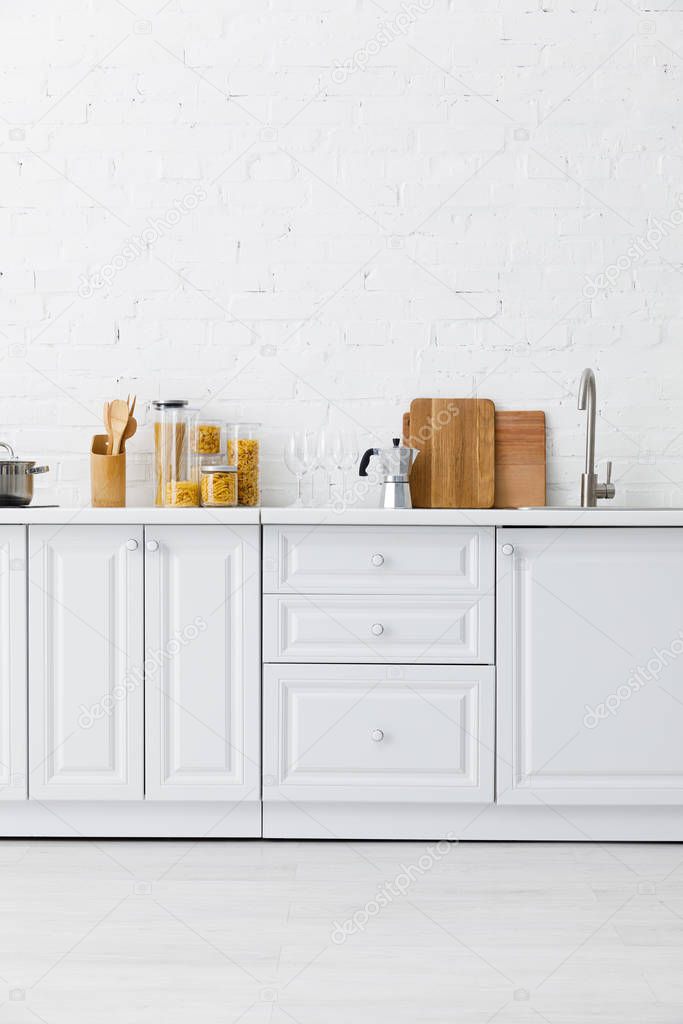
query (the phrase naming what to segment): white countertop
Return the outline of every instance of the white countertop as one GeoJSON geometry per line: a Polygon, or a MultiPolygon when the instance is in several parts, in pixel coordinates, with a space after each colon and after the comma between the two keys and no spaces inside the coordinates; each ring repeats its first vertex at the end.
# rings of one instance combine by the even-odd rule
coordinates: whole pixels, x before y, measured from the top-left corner
{"type": "Polygon", "coordinates": [[[197,508],[178,509],[150,507],[104,508],[77,508],[28,506],[24,508],[0,508],[0,525],[23,524],[121,524],[160,525],[164,524],[217,525],[277,524],[286,525],[338,525],[525,526],[625,526],[629,527],[648,526],[674,527],[683,525],[683,509],[630,509],[626,508],[572,509],[550,508],[537,510],[473,509],[435,509],[389,510],[371,508],[351,509],[339,512],[331,508],[278,508],[274,507],[221,509],[197,508]]]}
{"type": "Polygon", "coordinates": [[[120,508],[92,508],[40,507],[36,505],[19,508],[0,508],[0,525],[23,524],[93,524],[145,525],[196,524],[237,525],[256,524],[260,522],[260,509],[242,507],[227,509],[203,508],[199,507],[189,508],[132,507],[120,508]]]}
{"type": "Polygon", "coordinates": [[[550,508],[533,510],[505,509],[429,509],[391,510],[367,508],[338,511],[322,508],[290,508],[261,508],[261,520],[262,524],[339,525],[406,525],[519,526],[683,526],[683,509],[630,509],[624,508],[572,509],[550,508]]]}

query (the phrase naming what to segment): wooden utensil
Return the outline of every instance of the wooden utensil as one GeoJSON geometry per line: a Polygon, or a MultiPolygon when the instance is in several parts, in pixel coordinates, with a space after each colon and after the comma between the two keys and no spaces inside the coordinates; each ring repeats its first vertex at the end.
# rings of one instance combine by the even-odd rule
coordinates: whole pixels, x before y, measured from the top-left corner
{"type": "Polygon", "coordinates": [[[136,433],[137,427],[137,419],[131,415],[121,439],[121,452],[125,452],[125,443],[136,433]]]}
{"type": "Polygon", "coordinates": [[[542,506],[546,505],[546,429],[545,414],[541,411],[503,411],[497,410],[495,414],[495,506],[499,508],[507,507],[542,506]]]}
{"type": "Polygon", "coordinates": [[[103,410],[103,420],[105,428],[107,432],[108,444],[108,452],[111,452],[113,440],[112,435],[110,415],[110,403],[105,400],[103,410]]]}
{"type": "Polygon", "coordinates": [[[409,444],[421,451],[411,470],[410,484],[413,506],[421,508],[489,508],[493,506],[495,494],[495,408],[492,401],[485,399],[459,399],[423,398],[412,401],[409,416],[409,444]]]}
{"type": "Polygon", "coordinates": [[[112,439],[111,452],[112,455],[118,455],[120,451],[121,441],[129,420],[129,413],[128,402],[121,400],[115,400],[110,403],[109,412],[112,439]]]}

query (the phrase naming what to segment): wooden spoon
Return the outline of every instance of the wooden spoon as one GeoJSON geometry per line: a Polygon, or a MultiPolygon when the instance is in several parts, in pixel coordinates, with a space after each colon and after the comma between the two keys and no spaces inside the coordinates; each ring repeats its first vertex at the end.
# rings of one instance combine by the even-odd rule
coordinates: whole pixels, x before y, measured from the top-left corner
{"type": "Polygon", "coordinates": [[[124,453],[126,441],[130,439],[136,432],[138,423],[135,417],[130,416],[125,430],[121,439],[121,446],[120,451],[124,453]]]}
{"type": "Polygon", "coordinates": [[[103,420],[107,436],[107,453],[110,454],[112,453],[113,438],[111,422],[111,403],[105,400],[103,411],[103,420]]]}
{"type": "Polygon", "coordinates": [[[111,455],[116,455],[120,453],[121,443],[123,435],[127,427],[129,419],[129,411],[127,402],[122,400],[115,400],[111,402],[109,409],[109,415],[111,426],[112,442],[111,455]]]}

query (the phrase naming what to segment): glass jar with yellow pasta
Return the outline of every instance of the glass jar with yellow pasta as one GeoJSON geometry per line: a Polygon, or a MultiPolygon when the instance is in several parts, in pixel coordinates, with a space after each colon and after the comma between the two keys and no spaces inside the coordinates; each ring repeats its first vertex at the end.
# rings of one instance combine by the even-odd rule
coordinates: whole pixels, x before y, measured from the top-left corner
{"type": "Polygon", "coordinates": [[[199,414],[192,425],[190,434],[191,438],[191,447],[193,454],[201,456],[210,455],[222,455],[225,451],[225,425],[219,421],[206,419],[199,414]]]}
{"type": "Polygon", "coordinates": [[[238,504],[242,506],[259,506],[261,501],[260,458],[260,443],[259,436],[261,424],[257,423],[233,423],[227,425],[228,438],[227,443],[228,462],[237,465],[238,486],[238,504]]]}
{"type": "Polygon", "coordinates": [[[156,506],[186,507],[197,506],[199,502],[197,478],[188,433],[193,420],[193,413],[189,410],[187,399],[165,399],[153,401],[154,423],[154,445],[155,449],[154,464],[155,491],[154,502],[156,506]]]}
{"type": "Polygon", "coordinates": [[[195,507],[199,505],[199,487],[196,481],[192,480],[173,480],[166,483],[165,505],[169,507],[195,507]]]}
{"type": "Polygon", "coordinates": [[[221,465],[205,465],[201,467],[200,486],[200,495],[201,505],[207,507],[233,507],[237,505],[237,470],[235,466],[221,465]]]}

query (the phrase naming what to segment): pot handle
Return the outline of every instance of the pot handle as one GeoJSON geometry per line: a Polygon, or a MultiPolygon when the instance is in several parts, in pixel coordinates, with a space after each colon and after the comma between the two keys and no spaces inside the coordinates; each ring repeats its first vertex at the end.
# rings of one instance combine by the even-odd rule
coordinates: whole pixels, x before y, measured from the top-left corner
{"type": "Polygon", "coordinates": [[[0,440],[0,447],[8,452],[11,458],[14,459],[15,455],[14,451],[12,447],[9,443],[0,440]]]}
{"type": "Polygon", "coordinates": [[[49,471],[50,466],[33,466],[35,467],[30,467],[27,471],[28,474],[33,475],[41,474],[49,471]]]}
{"type": "Polygon", "coordinates": [[[367,470],[371,456],[379,454],[379,449],[375,448],[371,448],[366,450],[362,457],[359,468],[359,476],[364,477],[368,476],[367,470]]]}

